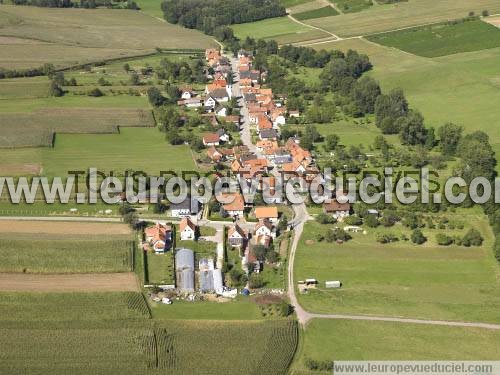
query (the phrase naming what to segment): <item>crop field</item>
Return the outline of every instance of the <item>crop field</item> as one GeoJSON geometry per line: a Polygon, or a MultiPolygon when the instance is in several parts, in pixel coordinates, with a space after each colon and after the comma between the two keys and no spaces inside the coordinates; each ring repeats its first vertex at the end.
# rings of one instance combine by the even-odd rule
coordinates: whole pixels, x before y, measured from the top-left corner
{"type": "Polygon", "coordinates": [[[21,239],[17,234],[10,233],[6,235],[0,235],[0,257],[2,261],[0,265],[0,272],[47,273],[81,273],[104,272],[129,272],[133,270],[133,261],[131,251],[134,242],[118,238],[114,239],[109,238],[90,240],[85,237],[69,239],[61,236],[45,236],[41,239],[34,235],[24,235],[21,239]]]}
{"type": "Polygon", "coordinates": [[[485,8],[492,14],[500,12],[500,3],[496,0],[479,0],[472,2],[468,0],[443,0],[439,1],[431,0],[418,0],[378,6],[373,6],[360,12],[345,14],[333,17],[325,17],[306,21],[307,23],[327,30],[343,37],[366,35],[408,27],[441,22],[466,17],[471,10],[480,15],[485,8]]]}
{"type": "Polygon", "coordinates": [[[372,2],[369,0],[329,0],[330,2],[335,3],[335,4],[339,10],[340,9],[343,13],[354,13],[359,12],[372,6],[372,2]]]}
{"type": "Polygon", "coordinates": [[[135,273],[131,272],[123,272],[119,273],[97,273],[75,274],[38,274],[16,273],[0,273],[0,291],[15,292],[51,292],[55,293],[92,292],[119,292],[126,291],[135,292],[139,291],[139,287],[135,273]]]}
{"type": "Polygon", "coordinates": [[[494,360],[499,357],[500,353],[497,343],[500,339],[500,332],[493,330],[487,330],[474,328],[431,326],[385,322],[371,322],[340,320],[314,319],[308,325],[304,333],[304,339],[299,358],[294,363],[293,370],[302,371],[308,369],[305,365],[306,359],[312,359],[318,361],[353,360],[454,360],[458,358],[466,360],[494,360]]]}
{"type": "Polygon", "coordinates": [[[2,354],[0,372],[5,373],[81,373],[108,373],[118,371],[122,373],[155,373],[159,370],[182,374],[186,373],[253,373],[257,368],[259,372],[285,373],[294,355],[298,340],[297,323],[291,320],[251,321],[214,321],[150,320],[149,309],[142,295],[138,293],[127,293],[21,294],[1,293],[0,314],[0,350],[2,354]],[[213,342],[224,343],[224,352],[213,342]],[[240,345],[243,337],[247,345],[240,345]],[[268,348],[280,348],[270,352],[268,348]]]}
{"type": "Polygon", "coordinates": [[[32,77],[28,78],[24,78],[4,79],[0,81],[0,100],[9,99],[29,99],[45,97],[47,96],[49,87],[48,81],[46,77],[32,77]]]}
{"type": "Polygon", "coordinates": [[[429,59],[402,52],[396,49],[383,46],[364,40],[359,39],[314,45],[315,48],[336,49],[345,50],[351,48],[367,54],[374,64],[374,69],[369,74],[379,81],[384,91],[399,87],[403,89],[411,106],[421,111],[429,125],[440,126],[447,122],[452,122],[462,125],[467,133],[476,130],[485,131],[490,137],[490,141],[500,156],[500,108],[496,105],[500,100],[500,76],[498,72],[498,61],[500,57],[500,48],[496,48],[429,59]]]}
{"type": "Polygon", "coordinates": [[[397,48],[407,52],[426,57],[435,57],[464,52],[468,52],[491,48],[500,47],[500,29],[494,26],[480,20],[476,20],[454,24],[441,24],[425,26],[386,33],[378,34],[367,37],[370,41],[388,46],[397,48]]]}
{"type": "Polygon", "coordinates": [[[141,293],[129,292],[85,293],[80,292],[68,293],[9,293],[1,292],[0,297],[0,310],[1,314],[0,325],[7,322],[64,321],[98,320],[103,322],[107,321],[125,319],[142,319],[151,317],[146,303],[141,293]]]}
{"type": "MultiPolygon", "coordinates": [[[[462,221],[466,226],[459,234],[468,229],[467,223],[474,223],[474,227],[482,232],[485,241],[482,247],[441,247],[436,245],[435,236],[441,230],[424,228],[423,232],[429,241],[420,246],[404,241],[383,245],[375,241],[376,233],[389,232],[400,236],[401,228],[367,228],[367,234],[352,234],[353,239],[341,245],[317,241],[317,233],[323,233],[330,227],[314,223],[308,223],[300,242],[296,257],[295,281],[313,277],[319,280],[319,288],[298,296],[303,307],[316,312],[330,312],[468,321],[500,322],[497,312],[500,306],[499,275],[500,269],[491,252],[492,237],[487,220],[477,210],[477,214],[464,212],[454,216],[447,215],[450,219],[462,221]],[[323,288],[325,280],[342,280],[343,288],[336,290],[323,288]]],[[[456,232],[447,229],[447,235],[456,232]]]]}
{"type": "Polygon", "coordinates": [[[261,38],[266,39],[274,39],[278,41],[278,43],[288,43],[297,42],[305,40],[317,39],[329,36],[329,35],[321,31],[301,25],[291,20],[287,17],[278,17],[255,22],[233,25],[231,27],[238,38],[243,39],[247,36],[250,36],[257,39],[261,38]]]}
{"type": "Polygon", "coordinates": [[[0,59],[0,67],[17,67],[40,66],[49,61],[57,66],[66,66],[78,63],[97,61],[117,57],[132,56],[154,51],[155,47],[166,48],[204,48],[216,45],[211,38],[197,31],[170,24],[142,12],[112,9],[56,9],[3,5],[0,9],[0,36],[9,37],[0,41],[3,53],[0,59]]]}
{"type": "Polygon", "coordinates": [[[311,0],[304,3],[292,6],[293,7],[288,8],[290,14],[295,15],[295,14],[313,10],[325,7],[326,3],[327,4],[325,0],[311,0]]]}
{"type": "Polygon", "coordinates": [[[169,369],[181,374],[232,373],[244,374],[257,373],[285,374],[296,350],[298,335],[297,323],[291,320],[220,322],[182,321],[176,320],[171,323],[167,321],[158,325],[164,329],[166,336],[171,339],[173,351],[169,361],[165,361],[165,368],[169,369]],[[219,345],[213,343],[223,343],[224,350],[222,353],[219,345]],[[245,345],[240,343],[244,337],[245,345]],[[208,359],[219,358],[213,362],[208,359]]]}
{"type": "Polygon", "coordinates": [[[295,18],[302,21],[304,20],[318,18],[338,15],[339,14],[334,8],[330,6],[326,6],[326,7],[316,9],[293,14],[294,18],[295,18]]]}
{"type": "Polygon", "coordinates": [[[155,126],[151,111],[136,109],[123,109],[115,108],[99,109],[77,108],[49,108],[36,110],[30,113],[0,113],[0,121],[2,125],[2,136],[0,140],[0,147],[52,146],[55,133],[117,133],[119,127],[148,127],[155,126]]]}

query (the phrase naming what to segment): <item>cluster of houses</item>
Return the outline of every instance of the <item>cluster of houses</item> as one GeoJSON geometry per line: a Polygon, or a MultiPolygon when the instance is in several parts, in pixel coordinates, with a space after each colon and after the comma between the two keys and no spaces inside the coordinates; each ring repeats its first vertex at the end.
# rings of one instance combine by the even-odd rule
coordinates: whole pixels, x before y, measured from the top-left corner
{"type": "MultiPolygon", "coordinates": [[[[232,75],[231,62],[227,57],[221,55],[218,49],[206,49],[205,56],[208,67],[207,77],[211,80],[205,87],[204,93],[198,93],[189,86],[181,87],[181,99],[176,103],[180,106],[184,106],[187,108],[196,108],[209,123],[216,128],[220,125],[219,118],[223,118],[224,122],[233,123],[239,126],[240,122],[240,115],[229,115],[227,105],[232,96],[232,86],[229,79],[232,75]]],[[[220,128],[212,133],[208,133],[203,136],[203,144],[206,146],[218,146],[229,141],[229,134],[225,133],[224,129],[220,128]]]]}
{"type": "MultiPolygon", "coordinates": [[[[270,188],[270,194],[275,189],[278,178],[284,182],[293,177],[303,177],[308,183],[318,176],[320,172],[310,151],[301,147],[299,138],[293,137],[284,142],[279,139],[280,126],[286,125],[287,118],[300,116],[297,111],[287,111],[286,98],[274,94],[271,89],[261,86],[265,80],[266,74],[252,68],[253,59],[251,54],[241,50],[238,55],[239,63],[238,69],[240,86],[245,106],[248,112],[247,125],[255,127],[259,139],[255,145],[255,151],[251,152],[249,146],[219,147],[222,143],[228,142],[229,138],[222,128],[204,135],[203,140],[208,158],[214,163],[225,162],[233,173],[248,181],[258,181],[258,190],[263,190],[264,185],[270,188]]],[[[247,202],[241,192],[223,194],[217,197],[225,217],[233,218],[233,224],[228,227],[226,241],[229,246],[240,249],[243,269],[259,272],[263,268],[262,259],[257,259],[253,250],[257,246],[270,247],[277,235],[279,212],[277,206],[259,206],[254,208],[252,204],[247,202]],[[256,221],[253,225],[239,223],[239,220],[245,221],[245,212],[252,211],[256,221]]],[[[204,116],[217,128],[219,116],[229,118],[225,104],[231,99],[232,87],[228,78],[232,73],[230,60],[223,56],[215,49],[208,49],[205,54],[211,82],[207,84],[203,94],[198,95],[189,87],[182,88],[182,100],[177,104],[189,107],[202,107],[204,116]]],[[[177,288],[185,293],[195,291],[195,275],[198,274],[199,288],[200,292],[214,292],[221,295],[224,291],[222,270],[215,267],[213,259],[205,258],[198,260],[198,271],[195,270],[195,258],[192,250],[182,248],[176,250],[175,261],[177,288]]],[[[179,225],[179,236],[181,240],[197,240],[198,229],[195,223],[202,211],[200,201],[189,199],[184,202],[171,205],[171,215],[181,219],[179,225]]],[[[145,229],[144,248],[159,254],[171,249],[175,233],[169,225],[157,224],[145,229]]],[[[324,203],[323,211],[340,221],[350,215],[351,207],[348,201],[333,197],[324,203]]],[[[277,195],[273,204],[282,204],[281,197],[277,195]]],[[[239,124],[239,115],[233,120],[239,124]]]]}

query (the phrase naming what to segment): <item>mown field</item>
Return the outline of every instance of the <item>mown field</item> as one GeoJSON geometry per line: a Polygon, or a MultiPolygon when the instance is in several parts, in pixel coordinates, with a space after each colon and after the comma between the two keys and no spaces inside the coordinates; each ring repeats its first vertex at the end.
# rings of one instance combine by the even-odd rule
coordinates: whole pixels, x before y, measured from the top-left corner
{"type": "Polygon", "coordinates": [[[480,15],[485,8],[492,14],[500,12],[500,3],[495,0],[479,0],[472,2],[468,0],[443,0],[439,1],[431,0],[419,0],[379,6],[372,6],[360,12],[344,14],[337,16],[320,18],[306,21],[307,23],[327,30],[343,37],[365,35],[402,28],[446,21],[466,17],[471,10],[480,15]]]}
{"type": "Polygon", "coordinates": [[[310,359],[318,361],[355,360],[494,360],[500,356],[500,350],[497,344],[500,339],[500,331],[471,328],[434,326],[383,322],[371,322],[340,320],[314,319],[308,325],[304,333],[303,345],[297,359],[294,363],[293,373],[307,373],[306,360],[310,359]]]}
{"type": "Polygon", "coordinates": [[[330,6],[320,8],[316,9],[293,14],[294,18],[301,21],[309,19],[319,18],[323,17],[334,16],[339,14],[334,8],[330,6]]]}
{"type": "Polygon", "coordinates": [[[59,66],[66,66],[84,62],[90,62],[113,58],[138,55],[154,51],[155,47],[164,48],[198,48],[202,49],[216,45],[211,38],[197,31],[184,28],[164,22],[145,13],[136,11],[111,9],[53,9],[21,6],[1,5],[0,11],[0,44],[3,52],[0,58],[0,67],[12,68],[37,67],[49,62],[59,66]]]}
{"type": "Polygon", "coordinates": [[[479,50],[500,47],[500,29],[494,26],[480,20],[476,20],[454,24],[441,24],[433,25],[368,36],[367,40],[391,47],[394,47],[407,52],[426,57],[436,57],[465,52],[477,51],[479,50]]]}
{"type": "Polygon", "coordinates": [[[298,339],[296,322],[289,320],[215,322],[211,321],[151,320],[144,298],[138,293],[62,294],[12,294],[2,293],[1,297],[0,340],[1,357],[0,368],[1,373],[51,373],[56,374],[71,373],[113,373],[117,371],[127,374],[167,372],[182,374],[226,373],[233,372],[244,374],[259,373],[285,373],[294,355],[298,339]],[[226,348],[222,351],[214,342],[221,343],[226,348]],[[278,350],[268,351],[270,347],[278,350]],[[246,344],[241,345],[243,339],[246,344]]]}
{"type": "Polygon", "coordinates": [[[490,140],[498,155],[500,155],[500,110],[497,105],[500,100],[500,76],[498,72],[498,61],[500,57],[500,48],[496,48],[466,53],[457,54],[430,59],[405,53],[396,49],[383,46],[363,40],[348,40],[340,42],[316,45],[315,48],[336,49],[346,50],[351,48],[367,54],[374,65],[373,71],[368,73],[380,82],[384,91],[399,87],[403,89],[411,106],[421,111],[425,118],[427,124],[438,127],[447,122],[452,122],[464,126],[466,132],[482,130],[489,134],[490,140]]]}
{"type": "Polygon", "coordinates": [[[318,30],[301,25],[291,20],[287,17],[278,17],[255,22],[233,25],[231,27],[238,38],[243,39],[249,36],[256,39],[262,38],[265,39],[274,39],[279,43],[283,44],[315,39],[329,36],[328,34],[318,30]]]}
{"type": "Polygon", "coordinates": [[[80,273],[103,272],[125,272],[133,270],[132,248],[133,242],[118,238],[113,239],[108,236],[104,239],[98,239],[90,240],[84,236],[70,238],[58,236],[23,235],[22,239],[14,233],[0,234],[0,272],[47,273],[80,273]]]}
{"type": "MultiPolygon", "coordinates": [[[[299,300],[306,309],[317,312],[347,313],[467,321],[500,322],[497,312],[500,305],[499,279],[500,269],[492,254],[492,235],[487,221],[481,213],[468,210],[455,215],[445,214],[450,220],[461,221],[466,227],[462,230],[446,230],[447,234],[461,235],[471,224],[482,233],[485,240],[482,247],[441,247],[436,245],[435,235],[443,230],[423,228],[423,233],[429,239],[424,245],[418,246],[404,241],[383,245],[375,241],[377,233],[388,232],[401,236],[402,226],[391,228],[366,228],[367,234],[352,234],[353,239],[341,245],[318,241],[316,236],[330,228],[316,223],[307,223],[296,254],[294,280],[319,279],[319,288],[308,293],[299,295],[299,300]],[[341,280],[344,286],[339,290],[324,289],[325,280],[341,280]]],[[[405,228],[407,236],[411,233],[405,228]]]]}
{"type": "Polygon", "coordinates": [[[339,9],[344,13],[354,13],[359,12],[372,6],[372,1],[368,0],[328,0],[333,3],[337,6],[338,10],[339,9]]]}
{"type": "Polygon", "coordinates": [[[151,127],[155,125],[151,111],[135,109],[108,108],[104,109],[74,108],[48,108],[39,109],[29,113],[18,112],[0,113],[0,120],[2,127],[0,141],[0,147],[8,148],[13,147],[27,147],[52,146],[55,133],[119,133],[119,127],[151,127]]]}

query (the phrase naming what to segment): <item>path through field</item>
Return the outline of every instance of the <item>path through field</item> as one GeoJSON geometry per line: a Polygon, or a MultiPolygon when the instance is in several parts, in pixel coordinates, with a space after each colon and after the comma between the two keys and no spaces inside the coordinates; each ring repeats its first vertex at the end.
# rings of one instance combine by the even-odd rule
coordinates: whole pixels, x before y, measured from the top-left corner
{"type": "Polygon", "coordinates": [[[126,273],[112,273],[90,274],[47,275],[16,273],[0,273],[0,292],[20,292],[24,291],[28,292],[101,292],[124,291],[139,291],[139,285],[135,274],[131,272],[126,273]]]}
{"type": "Polygon", "coordinates": [[[300,21],[295,18],[290,14],[288,14],[288,18],[294,22],[295,22],[303,26],[318,30],[327,34],[332,35],[330,36],[336,39],[334,40],[339,40],[343,39],[341,38],[335,34],[324,29],[314,26],[310,25],[300,21]]]}

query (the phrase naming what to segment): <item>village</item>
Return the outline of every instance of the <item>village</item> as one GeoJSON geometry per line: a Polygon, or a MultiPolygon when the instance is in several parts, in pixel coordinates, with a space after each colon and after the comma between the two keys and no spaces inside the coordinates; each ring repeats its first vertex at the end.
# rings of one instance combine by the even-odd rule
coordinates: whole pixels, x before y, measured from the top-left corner
{"type": "MultiPolygon", "coordinates": [[[[174,266],[171,283],[155,285],[157,292],[151,295],[155,301],[170,304],[175,297],[190,300],[219,297],[234,298],[239,294],[262,293],[284,294],[286,289],[284,264],[290,244],[291,230],[294,226],[309,219],[305,205],[291,208],[279,195],[266,204],[262,200],[250,203],[241,191],[216,197],[206,204],[189,197],[182,203],[169,205],[171,222],[159,221],[145,229],[142,245],[144,251],[161,257],[170,252],[174,266]],[[259,274],[269,268],[280,271],[283,284],[278,288],[269,288],[259,274]],[[195,251],[199,243],[215,243],[216,252],[212,255],[195,251]],[[238,254],[228,268],[228,252],[238,254]],[[211,235],[203,235],[203,228],[211,228],[211,235]]],[[[319,169],[310,151],[300,147],[300,138],[296,136],[281,140],[281,128],[291,119],[301,117],[299,111],[288,111],[286,105],[287,98],[266,87],[266,72],[254,69],[252,52],[240,50],[236,56],[225,56],[217,49],[206,49],[205,54],[208,82],[203,92],[197,92],[188,86],[182,87],[178,106],[197,111],[217,129],[213,132],[204,134],[202,139],[207,158],[215,165],[224,165],[235,176],[248,182],[258,181],[258,193],[267,187],[272,196],[277,181],[284,182],[293,177],[301,177],[310,183],[319,173],[319,169]],[[236,125],[241,138],[240,145],[232,144],[230,135],[218,126],[222,122],[236,125]],[[228,103],[232,103],[237,109],[230,108],[228,103]]],[[[350,202],[338,201],[333,197],[323,204],[324,213],[339,221],[350,214],[351,209],[350,202]]],[[[304,290],[304,285],[314,288],[315,279],[300,282],[299,290],[304,290]]],[[[333,287],[340,287],[340,282],[336,281],[333,287]]]]}

